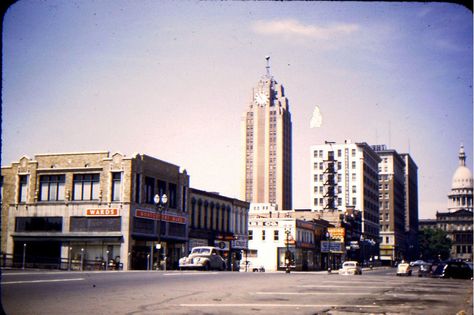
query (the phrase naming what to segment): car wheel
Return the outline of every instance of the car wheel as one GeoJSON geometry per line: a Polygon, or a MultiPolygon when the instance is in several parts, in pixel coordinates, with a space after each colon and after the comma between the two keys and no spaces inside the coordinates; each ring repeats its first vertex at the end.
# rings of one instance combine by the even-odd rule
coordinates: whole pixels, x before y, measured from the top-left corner
{"type": "Polygon", "coordinates": [[[205,271],[209,271],[210,270],[210,266],[208,262],[204,264],[203,269],[205,271]]]}

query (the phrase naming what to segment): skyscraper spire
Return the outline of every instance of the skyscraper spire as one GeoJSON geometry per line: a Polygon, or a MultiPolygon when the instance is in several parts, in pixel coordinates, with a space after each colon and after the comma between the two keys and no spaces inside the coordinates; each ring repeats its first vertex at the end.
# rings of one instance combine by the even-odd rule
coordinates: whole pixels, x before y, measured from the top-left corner
{"type": "Polygon", "coordinates": [[[266,74],[269,78],[270,76],[270,66],[269,59],[270,61],[270,56],[265,56],[266,62],[267,62],[266,69],[266,74]]]}

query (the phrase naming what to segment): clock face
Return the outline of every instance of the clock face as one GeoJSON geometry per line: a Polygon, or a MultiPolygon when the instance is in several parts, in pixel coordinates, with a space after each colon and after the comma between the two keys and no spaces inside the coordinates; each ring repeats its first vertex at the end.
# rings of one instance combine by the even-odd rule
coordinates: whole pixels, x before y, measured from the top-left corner
{"type": "Polygon", "coordinates": [[[256,101],[259,105],[263,105],[266,104],[267,100],[267,98],[265,94],[260,92],[255,95],[255,99],[256,101]]]}

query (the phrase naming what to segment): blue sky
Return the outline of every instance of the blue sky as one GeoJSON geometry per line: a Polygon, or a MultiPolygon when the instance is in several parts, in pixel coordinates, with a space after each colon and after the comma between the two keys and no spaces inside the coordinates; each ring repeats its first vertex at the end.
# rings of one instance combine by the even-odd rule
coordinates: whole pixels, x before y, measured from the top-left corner
{"type": "Polygon", "coordinates": [[[290,103],[293,125],[293,182],[294,208],[308,208],[310,204],[310,146],[328,140],[341,142],[346,139],[373,144],[385,144],[401,153],[410,152],[419,168],[420,218],[434,217],[436,210],[445,211],[452,176],[457,166],[457,153],[461,142],[465,145],[470,167],[473,159],[472,54],[472,14],[460,5],[439,3],[337,2],[141,1],[19,1],[10,8],[4,19],[3,48],[3,122],[2,165],[7,165],[25,155],[33,157],[36,153],[107,150],[131,155],[136,152],[152,155],[187,169],[193,187],[238,197],[241,172],[240,120],[250,101],[252,88],[265,72],[265,55],[271,55],[271,72],[276,80],[283,84],[290,103]],[[320,128],[309,128],[314,107],[319,107],[324,120],[320,128]]]}

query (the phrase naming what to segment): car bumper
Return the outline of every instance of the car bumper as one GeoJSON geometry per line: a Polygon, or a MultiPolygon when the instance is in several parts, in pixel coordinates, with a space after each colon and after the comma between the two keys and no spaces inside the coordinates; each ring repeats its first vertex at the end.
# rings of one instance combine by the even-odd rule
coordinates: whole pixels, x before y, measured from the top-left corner
{"type": "Polygon", "coordinates": [[[184,269],[201,269],[205,268],[205,266],[201,264],[182,264],[184,265],[179,265],[179,268],[184,269]]]}

